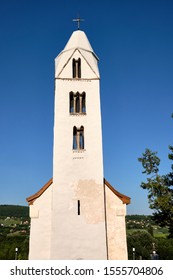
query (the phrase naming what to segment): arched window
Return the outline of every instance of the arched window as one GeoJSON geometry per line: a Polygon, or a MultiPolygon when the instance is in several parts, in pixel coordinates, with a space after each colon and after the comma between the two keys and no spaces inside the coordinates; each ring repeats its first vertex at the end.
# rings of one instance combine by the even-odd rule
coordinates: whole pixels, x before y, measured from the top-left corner
{"type": "Polygon", "coordinates": [[[73,128],[73,148],[74,150],[78,149],[77,144],[77,129],[75,125],[73,128]]]}
{"type": "Polygon", "coordinates": [[[85,114],[86,112],[86,95],[84,91],[83,93],[75,92],[77,93],[71,92],[69,94],[69,110],[70,114],[85,114]]]}
{"type": "Polygon", "coordinates": [[[76,94],[76,113],[80,113],[80,99],[78,91],[76,94]]]}
{"type": "Polygon", "coordinates": [[[86,97],[85,99],[86,96],[84,91],[82,94],[82,113],[86,113],[86,97]]]}
{"type": "Polygon", "coordinates": [[[70,113],[74,113],[74,99],[73,92],[70,92],[69,97],[70,100],[69,105],[70,105],[69,108],[70,113]]]}
{"type": "Polygon", "coordinates": [[[81,59],[79,57],[78,62],[78,78],[81,78],[81,59]]]}
{"type": "Polygon", "coordinates": [[[75,59],[72,60],[72,70],[73,78],[81,78],[81,60],[79,57],[77,60],[75,59]]]}
{"type": "Polygon", "coordinates": [[[80,128],[76,128],[76,126],[74,126],[73,129],[73,150],[80,150],[84,149],[84,128],[82,125],[80,128]]]}
{"type": "Polygon", "coordinates": [[[80,149],[84,149],[84,128],[82,125],[80,129],[79,140],[79,147],[80,149]]]}
{"type": "Polygon", "coordinates": [[[72,61],[72,70],[73,78],[77,77],[76,76],[76,60],[74,58],[72,61]]]}

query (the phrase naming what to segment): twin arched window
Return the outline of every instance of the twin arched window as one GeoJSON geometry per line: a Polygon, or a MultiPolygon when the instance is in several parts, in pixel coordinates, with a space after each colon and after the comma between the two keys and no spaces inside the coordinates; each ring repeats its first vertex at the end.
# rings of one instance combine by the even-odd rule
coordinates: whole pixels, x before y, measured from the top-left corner
{"type": "Polygon", "coordinates": [[[84,149],[84,127],[82,126],[79,128],[78,129],[75,125],[73,128],[73,150],[80,150],[84,149]]]}
{"type": "Polygon", "coordinates": [[[69,101],[70,106],[69,110],[71,114],[80,113],[78,114],[86,113],[86,96],[85,92],[81,93],[77,92],[76,93],[72,92],[70,92],[70,97],[69,95],[70,103],[69,101]]]}
{"type": "Polygon", "coordinates": [[[73,78],[81,78],[81,59],[80,58],[76,59],[73,58],[72,63],[72,70],[73,78]]]}

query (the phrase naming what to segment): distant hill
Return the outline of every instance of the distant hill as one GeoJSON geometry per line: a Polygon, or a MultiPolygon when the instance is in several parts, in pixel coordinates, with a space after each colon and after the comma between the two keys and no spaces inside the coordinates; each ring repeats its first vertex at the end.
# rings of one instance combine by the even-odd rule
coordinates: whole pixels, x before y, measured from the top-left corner
{"type": "Polygon", "coordinates": [[[152,215],[141,215],[135,214],[137,215],[127,215],[126,218],[127,221],[134,220],[139,221],[143,220],[144,221],[149,221],[147,220],[152,221],[152,215]]]}
{"type": "Polygon", "coordinates": [[[11,205],[0,205],[0,217],[21,217],[28,218],[29,216],[29,207],[27,206],[11,205]]]}
{"type": "MultiPolygon", "coordinates": [[[[29,208],[28,206],[10,205],[0,205],[0,217],[19,217],[29,218],[29,208]]],[[[127,215],[126,218],[127,221],[134,220],[140,221],[141,220],[145,221],[146,220],[152,220],[152,216],[150,215],[127,215]]]]}

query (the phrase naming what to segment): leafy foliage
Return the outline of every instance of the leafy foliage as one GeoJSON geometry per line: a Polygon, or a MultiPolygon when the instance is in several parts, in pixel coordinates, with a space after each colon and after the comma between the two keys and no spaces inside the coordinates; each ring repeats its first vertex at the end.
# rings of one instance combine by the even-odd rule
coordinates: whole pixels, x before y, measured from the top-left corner
{"type": "Polygon", "coordinates": [[[151,259],[152,247],[152,242],[153,244],[155,240],[154,239],[147,231],[136,231],[132,234],[127,236],[128,252],[128,257],[129,259],[133,259],[133,248],[135,248],[135,259],[139,259],[141,258],[147,260],[151,259]]]}
{"type": "Polygon", "coordinates": [[[159,238],[157,240],[157,251],[159,255],[159,258],[163,260],[173,260],[173,239],[169,239],[159,238]]]}
{"type": "Polygon", "coordinates": [[[138,158],[139,162],[141,162],[144,169],[145,170],[141,172],[143,173],[146,173],[148,175],[152,173],[157,173],[159,171],[158,167],[160,163],[160,159],[156,156],[157,152],[152,152],[151,150],[147,149],[146,148],[145,153],[141,154],[144,156],[140,158],[138,158]]]}
{"type": "MultiPolygon", "coordinates": [[[[164,175],[158,175],[159,169],[160,160],[157,156],[157,152],[153,152],[147,148],[141,157],[137,159],[141,162],[144,169],[143,173],[151,176],[147,178],[147,182],[142,182],[141,187],[148,190],[148,199],[150,208],[154,210],[153,216],[155,221],[161,226],[168,226],[169,230],[169,237],[173,237],[173,188],[172,190],[173,184],[173,164],[171,167],[172,171],[168,174],[164,175]]],[[[173,148],[171,145],[169,148],[171,152],[168,156],[170,160],[173,160],[173,148]]]]}
{"type": "Polygon", "coordinates": [[[128,258],[129,260],[133,259],[133,248],[135,248],[135,259],[137,259],[150,260],[153,250],[154,249],[157,253],[160,260],[173,260],[173,240],[172,238],[168,239],[164,238],[153,238],[153,236],[145,230],[141,231],[135,230],[132,234],[128,234],[127,236],[128,254],[128,258]]]}
{"type": "Polygon", "coordinates": [[[0,249],[1,247],[0,254],[0,260],[14,260],[15,258],[15,248],[18,248],[18,255],[17,259],[27,260],[28,259],[29,243],[29,237],[27,236],[12,236],[14,237],[8,236],[0,236],[0,249]]]}

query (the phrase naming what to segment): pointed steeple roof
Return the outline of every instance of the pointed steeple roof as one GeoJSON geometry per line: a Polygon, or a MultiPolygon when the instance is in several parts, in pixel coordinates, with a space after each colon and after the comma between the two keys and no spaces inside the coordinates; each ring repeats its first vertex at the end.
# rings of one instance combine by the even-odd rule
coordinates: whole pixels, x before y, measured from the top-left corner
{"type": "Polygon", "coordinates": [[[78,50],[90,66],[92,70],[99,79],[99,72],[97,64],[98,60],[99,60],[97,56],[94,52],[86,35],[84,31],[79,30],[75,30],[72,34],[65,47],[61,52],[55,59],[56,63],[56,68],[55,75],[57,78],[62,71],[64,67],[75,52],[78,50]]]}
{"type": "Polygon", "coordinates": [[[79,30],[75,31],[74,31],[71,36],[64,49],[64,51],[65,51],[78,48],[81,49],[83,49],[87,51],[93,52],[93,50],[90,44],[86,35],[83,31],[79,30]]]}

